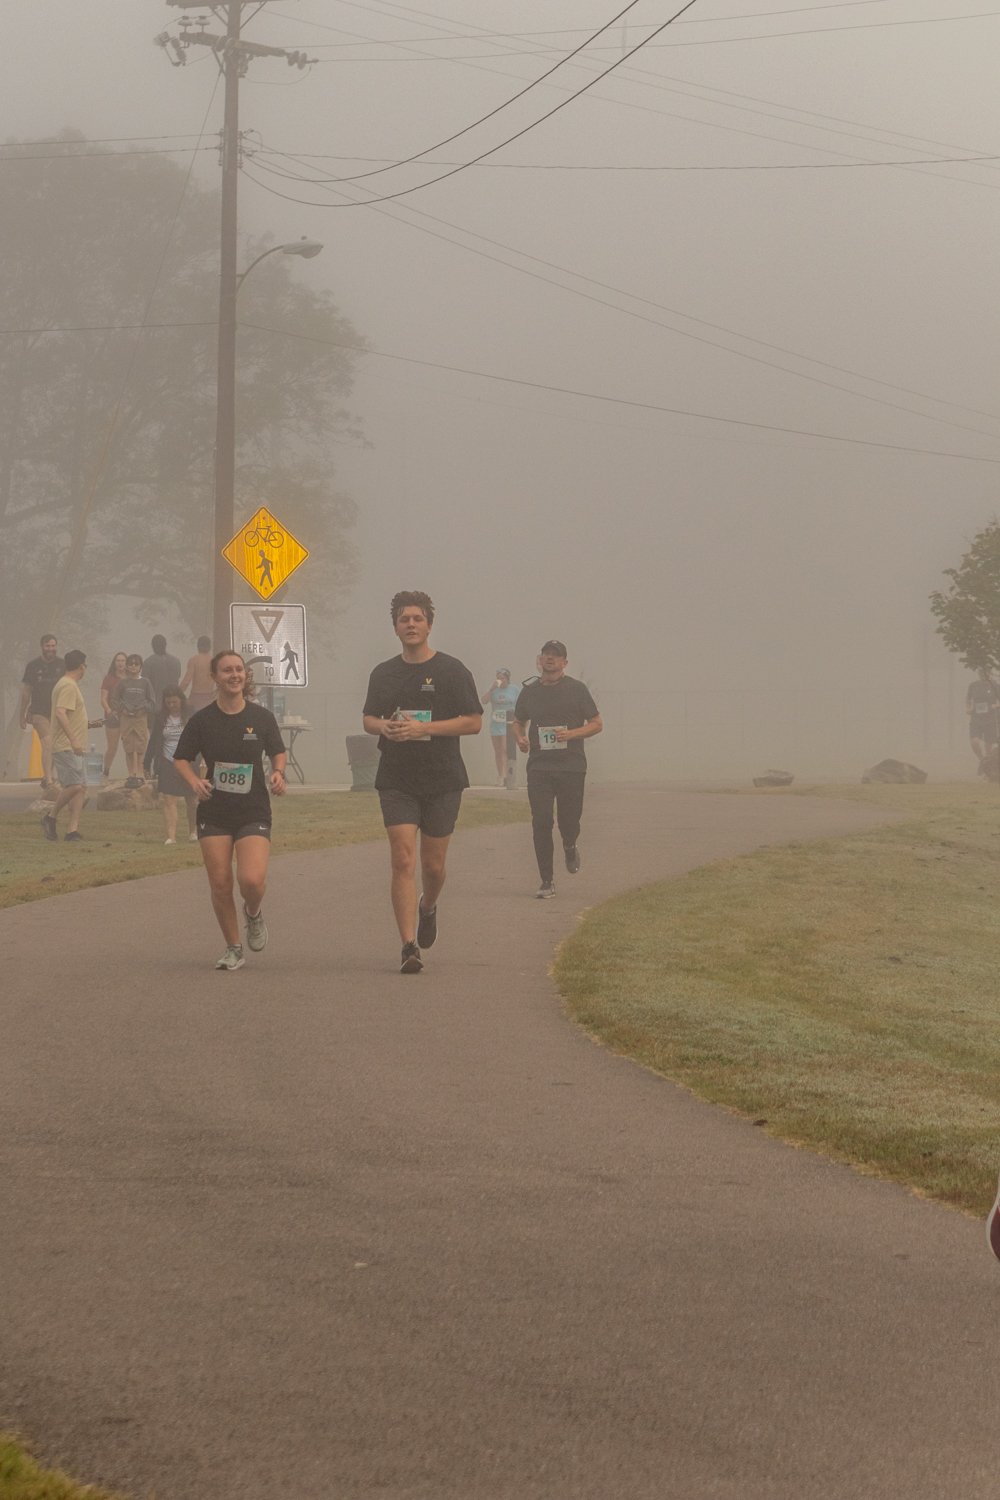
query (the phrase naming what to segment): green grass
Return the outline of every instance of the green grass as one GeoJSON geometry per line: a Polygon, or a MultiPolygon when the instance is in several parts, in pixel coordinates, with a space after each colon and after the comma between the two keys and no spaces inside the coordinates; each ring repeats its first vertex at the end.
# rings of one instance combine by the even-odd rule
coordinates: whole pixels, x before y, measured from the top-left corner
{"type": "Polygon", "coordinates": [[[559,953],[555,975],[572,1013],[594,1036],[699,1094],[759,1121],[770,1133],[889,1178],[969,1212],[984,1213],[993,1199],[1000,1157],[1000,795],[996,788],[972,785],[801,789],[808,794],[858,798],[906,814],[904,821],[845,839],[767,850],[700,869],[677,881],[649,886],[590,912],[559,953]]]}
{"type": "Polygon", "coordinates": [[[61,1472],[40,1467],[22,1445],[8,1434],[0,1434],[0,1500],[117,1500],[109,1492],[90,1486],[77,1484],[61,1472]]]}
{"type": "MultiPolygon", "coordinates": [[[[43,837],[37,812],[0,813],[0,908],[94,887],[202,865],[198,847],[187,842],[182,808],[177,846],[166,847],[162,811],[100,813],[92,802],[81,818],[81,843],[49,842],[43,837]]],[[[374,794],[342,792],[296,792],[273,802],[275,854],[332,847],[384,837],[378,800],[374,794]]],[[[524,799],[465,795],[458,830],[523,821],[530,815],[524,799]]]]}

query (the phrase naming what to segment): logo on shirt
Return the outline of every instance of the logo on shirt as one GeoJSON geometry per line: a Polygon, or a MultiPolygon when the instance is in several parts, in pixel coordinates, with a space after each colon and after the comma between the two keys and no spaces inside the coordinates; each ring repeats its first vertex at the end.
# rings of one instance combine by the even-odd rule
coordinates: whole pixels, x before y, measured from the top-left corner
{"type": "Polygon", "coordinates": [[[421,692],[427,692],[431,693],[436,692],[432,678],[428,677],[424,681],[420,689],[421,692]]]}
{"type": "Polygon", "coordinates": [[[257,742],[257,736],[253,726],[247,726],[243,735],[243,742],[252,741],[257,742]]]}

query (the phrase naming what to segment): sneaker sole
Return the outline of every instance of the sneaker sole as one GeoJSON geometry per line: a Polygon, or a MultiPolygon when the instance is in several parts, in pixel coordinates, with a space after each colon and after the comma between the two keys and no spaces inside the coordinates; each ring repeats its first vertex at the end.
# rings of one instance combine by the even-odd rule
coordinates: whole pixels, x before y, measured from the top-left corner
{"type": "Polygon", "coordinates": [[[414,974],[422,971],[423,967],[423,963],[419,956],[409,956],[401,965],[400,970],[400,974],[414,974]]]}
{"type": "Polygon", "coordinates": [[[224,963],[217,963],[215,966],[216,971],[233,972],[245,966],[245,958],[240,958],[237,962],[232,964],[224,963]]]}

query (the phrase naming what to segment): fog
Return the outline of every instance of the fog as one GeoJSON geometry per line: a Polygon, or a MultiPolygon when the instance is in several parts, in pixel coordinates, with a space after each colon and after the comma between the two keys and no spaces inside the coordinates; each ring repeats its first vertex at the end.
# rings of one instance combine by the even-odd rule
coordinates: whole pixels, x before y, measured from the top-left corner
{"type": "MultiPolygon", "coordinates": [[[[241,87],[241,123],[251,144],[240,188],[240,226],[249,235],[322,240],[323,255],[294,263],[298,280],[328,290],[368,344],[349,403],[368,440],[337,450],[337,483],[358,502],[359,571],[333,635],[310,653],[310,682],[293,707],[316,727],[300,748],[311,781],[345,780],[344,735],[356,732],[369,668],[394,652],[387,600],[398,587],[427,589],[439,610],[432,643],[464,659],[484,687],[499,664],[527,677],[541,642],[553,634],[569,643],[570,672],[588,678],[608,728],[590,756],[594,775],[742,779],[775,765],[804,776],[853,775],[887,754],[916,761],[936,774],[971,774],[962,701],[967,675],[935,637],[926,597],[995,512],[1000,442],[995,274],[1000,178],[995,70],[1000,12],[957,0],[873,0],[805,5],[794,0],[701,0],[618,70],[573,100],[570,95],[679,8],[642,0],[582,58],[456,141],[350,189],[356,198],[402,192],[500,143],[564,100],[566,106],[484,161],[422,190],[369,207],[266,172],[266,163],[305,172],[287,158],[252,158],[259,145],[313,162],[310,175],[353,175],[435,145],[495,109],[623,7],[590,0],[438,0],[433,11],[383,0],[274,0],[246,22],[245,39],[302,50],[320,60],[303,72],[272,58],[254,61],[241,87]]],[[[201,129],[217,78],[210,55],[173,69],[152,37],[179,29],[180,11],[155,0],[38,0],[4,6],[3,137],[38,140],[71,126],[93,139],[193,135],[201,129]]],[[[136,637],[128,606],[110,601],[110,628],[83,645],[96,663],[136,637]]],[[[164,604],[163,629],[182,660],[194,649],[192,633],[164,604]]],[[[201,183],[218,180],[216,156],[203,152],[194,169],[201,183]]],[[[485,742],[466,751],[471,769],[485,772],[492,756],[485,742]]],[[[221,89],[205,128],[221,128],[221,89]]]]}

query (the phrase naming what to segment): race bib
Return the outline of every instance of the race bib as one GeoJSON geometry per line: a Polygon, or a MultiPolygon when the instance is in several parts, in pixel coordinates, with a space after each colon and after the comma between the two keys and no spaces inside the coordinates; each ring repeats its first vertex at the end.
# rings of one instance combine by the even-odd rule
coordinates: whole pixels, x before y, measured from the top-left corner
{"type": "Polygon", "coordinates": [[[556,734],[561,730],[565,730],[568,726],[539,726],[538,731],[539,749],[543,751],[559,750],[564,752],[568,747],[568,742],[556,740],[556,734]]]}
{"type": "Polygon", "coordinates": [[[234,794],[248,794],[251,789],[253,774],[253,766],[249,763],[215,762],[213,776],[213,784],[216,790],[234,794]]]}
{"type": "Polygon", "coordinates": [[[506,725],[507,721],[507,710],[504,708],[497,708],[495,707],[492,712],[492,719],[495,724],[501,724],[506,725]]]}
{"type": "MultiPolygon", "coordinates": [[[[411,710],[405,709],[400,709],[397,713],[396,717],[417,721],[423,723],[431,723],[432,711],[429,709],[411,710]]],[[[418,741],[429,741],[431,738],[430,733],[416,737],[418,741]]]]}

